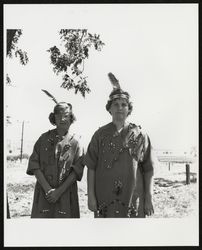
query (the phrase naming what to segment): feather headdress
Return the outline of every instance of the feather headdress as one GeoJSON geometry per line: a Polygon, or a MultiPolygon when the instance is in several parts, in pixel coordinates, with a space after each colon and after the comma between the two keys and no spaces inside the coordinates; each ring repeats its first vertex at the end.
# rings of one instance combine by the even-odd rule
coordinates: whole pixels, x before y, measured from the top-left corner
{"type": "Polygon", "coordinates": [[[121,89],[119,82],[114,75],[113,73],[112,75],[111,71],[109,74],[108,72],[108,76],[111,83],[113,87],[113,90],[121,89]]]}
{"type": "Polygon", "coordinates": [[[109,97],[111,101],[112,100],[113,100],[117,98],[123,98],[129,100],[129,96],[128,92],[123,91],[121,88],[120,83],[119,85],[119,81],[111,72],[107,74],[109,75],[108,76],[113,88],[113,89],[109,97]]]}
{"type": "Polygon", "coordinates": [[[58,104],[58,103],[55,97],[46,90],[42,89],[43,92],[48,96],[57,104],[58,104]]]}

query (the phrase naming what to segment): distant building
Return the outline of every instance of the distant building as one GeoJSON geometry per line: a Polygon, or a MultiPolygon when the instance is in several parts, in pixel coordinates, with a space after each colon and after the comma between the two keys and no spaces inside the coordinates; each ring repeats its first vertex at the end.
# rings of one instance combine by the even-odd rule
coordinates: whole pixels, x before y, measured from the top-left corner
{"type": "Polygon", "coordinates": [[[191,154],[191,150],[190,152],[182,150],[178,150],[164,149],[155,149],[156,154],[159,156],[170,156],[168,155],[172,156],[176,155],[177,156],[190,156],[191,154]]]}

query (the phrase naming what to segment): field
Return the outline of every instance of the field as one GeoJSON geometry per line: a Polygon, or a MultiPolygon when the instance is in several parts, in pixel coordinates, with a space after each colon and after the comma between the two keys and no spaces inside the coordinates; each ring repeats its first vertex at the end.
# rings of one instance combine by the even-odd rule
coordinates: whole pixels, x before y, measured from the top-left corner
{"type": "MultiPolygon", "coordinates": [[[[154,204],[155,214],[150,218],[182,218],[196,216],[198,212],[197,207],[198,194],[197,171],[196,167],[193,163],[191,166],[191,184],[186,185],[185,164],[172,164],[169,171],[167,164],[161,164],[155,173],[154,184],[154,204]]],[[[14,162],[8,161],[5,173],[5,180],[7,187],[8,198],[11,218],[21,219],[24,218],[30,218],[33,197],[33,193],[35,182],[35,177],[26,175],[27,160],[23,160],[21,164],[19,161],[14,162]]],[[[87,209],[87,196],[86,173],[85,169],[82,181],[78,183],[79,189],[79,197],[81,218],[87,217],[88,218],[93,218],[93,214],[87,209]]]]}

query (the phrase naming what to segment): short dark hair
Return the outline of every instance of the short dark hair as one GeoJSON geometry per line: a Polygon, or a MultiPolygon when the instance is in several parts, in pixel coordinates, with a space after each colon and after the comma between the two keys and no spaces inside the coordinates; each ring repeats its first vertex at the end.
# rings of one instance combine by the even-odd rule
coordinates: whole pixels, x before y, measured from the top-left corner
{"type": "Polygon", "coordinates": [[[76,118],[72,111],[72,105],[69,103],[61,102],[57,104],[54,108],[54,112],[51,112],[49,115],[49,120],[52,125],[56,125],[55,120],[55,115],[58,111],[58,107],[59,107],[65,104],[65,105],[69,106],[70,110],[71,110],[70,113],[70,126],[76,119],[76,118]]]}
{"type": "MultiPolygon", "coordinates": [[[[111,98],[113,95],[120,94],[120,93],[125,95],[128,96],[127,100],[126,98],[125,100],[127,101],[129,110],[128,115],[130,115],[133,109],[133,105],[132,102],[129,101],[129,98],[130,97],[129,93],[120,89],[119,89],[112,91],[109,97],[111,98]]],[[[109,109],[110,109],[111,106],[113,101],[118,99],[120,98],[116,98],[114,99],[109,99],[106,105],[106,110],[110,113],[109,109]]]]}
{"type": "MultiPolygon", "coordinates": [[[[55,120],[55,115],[52,111],[49,116],[49,120],[52,125],[56,125],[55,120]]],[[[76,118],[74,114],[72,112],[70,115],[70,126],[76,119],[76,118]]]]}

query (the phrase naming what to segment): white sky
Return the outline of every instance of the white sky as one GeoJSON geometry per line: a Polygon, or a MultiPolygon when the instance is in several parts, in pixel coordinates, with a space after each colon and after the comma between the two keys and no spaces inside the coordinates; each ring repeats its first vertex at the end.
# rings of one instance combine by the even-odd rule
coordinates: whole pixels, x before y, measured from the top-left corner
{"type": "MultiPolygon", "coordinates": [[[[160,149],[188,149],[192,146],[198,146],[198,4],[192,4],[119,4],[67,5],[20,4],[18,5],[4,5],[4,32],[8,29],[23,29],[23,34],[19,40],[18,46],[23,50],[27,51],[29,58],[29,63],[25,66],[20,65],[18,59],[5,60],[4,75],[8,73],[16,87],[5,87],[4,92],[5,115],[11,115],[13,120],[28,121],[25,125],[25,139],[35,141],[39,135],[52,127],[48,120],[49,113],[53,110],[54,104],[40,89],[45,89],[54,95],[58,100],[71,102],[77,119],[71,130],[83,136],[84,142],[88,143],[92,135],[97,128],[111,121],[111,117],[104,108],[112,88],[107,76],[107,72],[113,72],[120,82],[122,88],[130,92],[134,105],[134,109],[129,121],[142,125],[143,129],[148,133],[155,148],[160,149]],[[91,33],[98,33],[105,44],[101,52],[91,51],[89,58],[86,62],[85,71],[91,91],[84,100],[80,94],[75,96],[72,91],[68,92],[60,87],[61,78],[53,73],[47,49],[59,42],[58,31],[62,28],[86,28],[91,33]]],[[[24,220],[7,220],[4,225],[6,246],[51,245],[80,245],[84,246],[97,245],[118,245],[123,246],[154,245],[198,245],[198,218],[189,220],[155,220],[121,221],[128,224],[120,224],[120,220],[90,221],[73,221],[58,220],[52,225],[52,221],[32,220],[28,223],[24,220]],[[46,237],[44,230],[48,232],[46,237]]],[[[20,140],[21,132],[21,123],[15,123],[11,126],[4,129],[8,138],[20,140]]]]}
{"type": "MultiPolygon", "coordinates": [[[[22,28],[23,34],[19,40],[18,47],[28,52],[29,61],[26,66],[22,66],[16,58],[6,60],[5,71],[11,78],[16,87],[5,87],[4,103],[9,106],[4,113],[11,115],[14,120],[24,120],[30,122],[25,124],[25,139],[35,141],[41,133],[53,127],[47,119],[55,104],[40,89],[46,89],[55,96],[58,100],[71,102],[77,119],[76,123],[72,125],[71,130],[82,135],[85,145],[89,142],[92,135],[97,128],[111,121],[111,117],[105,109],[105,105],[112,88],[107,76],[107,72],[113,72],[119,80],[122,88],[130,92],[134,106],[134,110],[128,120],[141,125],[149,135],[154,147],[160,149],[188,149],[192,146],[197,146],[198,136],[198,20],[197,5],[183,4],[167,4],[101,5],[82,5],[13,5],[5,6],[6,13],[4,21],[4,31],[8,28],[22,28]],[[79,94],[75,95],[73,91],[67,91],[60,87],[62,77],[54,75],[50,61],[49,54],[46,50],[60,42],[58,31],[62,28],[87,28],[90,33],[100,34],[101,39],[105,44],[101,52],[91,50],[85,65],[85,73],[88,77],[88,83],[91,89],[91,93],[87,95],[85,99],[79,94]]],[[[20,123],[15,123],[7,129],[10,138],[20,138],[21,134],[20,123]]]]}

